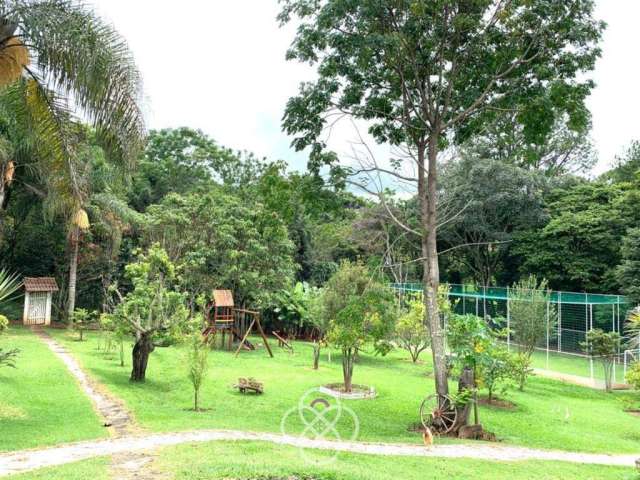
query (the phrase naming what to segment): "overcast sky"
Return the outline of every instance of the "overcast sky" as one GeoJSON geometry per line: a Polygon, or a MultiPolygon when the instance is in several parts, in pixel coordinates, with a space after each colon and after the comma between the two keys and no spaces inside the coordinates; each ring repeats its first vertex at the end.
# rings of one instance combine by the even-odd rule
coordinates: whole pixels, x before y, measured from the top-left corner
{"type": "MultiPolygon", "coordinates": [[[[148,127],[153,128],[188,126],[201,129],[222,145],[237,149],[245,149],[272,159],[284,159],[294,168],[304,168],[306,158],[289,147],[290,140],[279,128],[286,100],[296,92],[299,82],[313,77],[310,67],[284,61],[285,51],[294,34],[290,28],[280,29],[275,19],[278,9],[277,0],[183,0],[179,2],[164,0],[93,0],[100,14],[114,24],[130,44],[144,79],[148,127]]],[[[592,77],[598,85],[587,102],[593,117],[592,137],[599,153],[598,172],[602,172],[632,139],[640,138],[636,117],[640,111],[638,46],[640,42],[640,0],[597,0],[597,16],[608,23],[602,46],[603,54],[592,77]]],[[[341,154],[348,153],[355,134],[348,124],[333,137],[332,146],[341,154]]]]}

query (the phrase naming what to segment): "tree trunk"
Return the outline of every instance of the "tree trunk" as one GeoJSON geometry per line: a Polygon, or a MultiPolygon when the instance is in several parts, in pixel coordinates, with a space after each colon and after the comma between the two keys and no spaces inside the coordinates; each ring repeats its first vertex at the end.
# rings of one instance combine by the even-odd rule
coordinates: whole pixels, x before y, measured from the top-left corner
{"type": "MultiPolygon", "coordinates": [[[[472,369],[465,367],[463,370],[459,378],[458,387],[458,394],[460,394],[467,390],[473,391],[475,387],[474,375],[472,369]]],[[[454,427],[454,431],[458,431],[463,427],[469,425],[469,418],[472,404],[472,400],[464,404],[457,407],[457,415],[456,424],[454,427]]]]}
{"type": "Polygon", "coordinates": [[[313,347],[313,368],[314,370],[318,370],[319,366],[320,350],[320,343],[318,342],[314,342],[313,347]]]}
{"type": "Polygon", "coordinates": [[[148,360],[150,354],[154,349],[153,343],[150,334],[140,334],[134,346],[132,353],[132,371],[130,380],[134,382],[140,382],[145,380],[145,377],[148,360]]]}
{"type": "Polygon", "coordinates": [[[75,308],[76,293],[77,273],[78,257],[79,243],[80,229],[76,226],[71,234],[71,240],[70,238],[71,246],[69,272],[68,298],[67,305],[67,314],[69,319],[71,319],[75,308]]]}
{"type": "Polygon", "coordinates": [[[199,410],[199,406],[198,402],[199,398],[198,399],[199,389],[195,388],[197,389],[194,389],[194,411],[198,412],[197,411],[199,410]]]}
{"type": "Polygon", "coordinates": [[[352,390],[353,363],[354,361],[352,349],[342,349],[342,358],[343,376],[345,392],[350,393],[352,390]]]}
{"type": "Polygon", "coordinates": [[[422,235],[423,276],[424,290],[425,320],[430,332],[436,391],[438,395],[443,396],[448,394],[448,387],[446,363],[445,338],[440,319],[438,304],[439,276],[439,270],[437,246],[437,153],[438,132],[434,132],[429,137],[427,144],[427,162],[426,169],[427,176],[425,180],[425,146],[421,145],[418,149],[418,193],[420,204],[422,235]]]}

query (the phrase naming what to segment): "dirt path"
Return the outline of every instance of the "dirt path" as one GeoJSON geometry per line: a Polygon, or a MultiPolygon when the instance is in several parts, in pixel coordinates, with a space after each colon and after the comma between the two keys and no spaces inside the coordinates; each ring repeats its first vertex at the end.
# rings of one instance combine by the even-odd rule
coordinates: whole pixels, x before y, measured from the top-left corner
{"type": "MultiPolygon", "coordinates": [[[[73,356],[66,348],[57,342],[45,331],[39,328],[32,329],[63,363],[78,382],[80,387],[93,403],[95,409],[102,418],[104,426],[109,428],[110,435],[116,439],[133,435],[142,432],[122,402],[107,392],[105,388],[86,374],[73,356]]],[[[117,452],[112,456],[111,467],[113,478],[126,480],[134,478],[140,480],[159,478],[149,467],[153,456],[145,452],[131,452],[125,451],[117,452]]]]}
{"type": "MultiPolygon", "coordinates": [[[[534,373],[539,376],[569,383],[576,385],[600,390],[604,390],[604,381],[593,379],[586,377],[562,373],[550,370],[534,368],[534,373]]],[[[619,390],[629,389],[629,385],[614,383],[612,388],[619,390]]]]}
{"type": "Polygon", "coordinates": [[[55,466],[99,456],[143,453],[157,448],[185,443],[215,441],[263,441],[281,445],[373,455],[384,455],[424,457],[467,458],[483,460],[511,461],[540,460],[633,467],[637,455],[613,455],[578,453],[558,451],[537,450],[528,448],[486,444],[459,444],[437,445],[429,449],[418,445],[322,441],[275,434],[225,430],[204,430],[198,431],[141,435],[82,442],[38,450],[31,450],[0,454],[0,477],[44,467],[55,466]]]}

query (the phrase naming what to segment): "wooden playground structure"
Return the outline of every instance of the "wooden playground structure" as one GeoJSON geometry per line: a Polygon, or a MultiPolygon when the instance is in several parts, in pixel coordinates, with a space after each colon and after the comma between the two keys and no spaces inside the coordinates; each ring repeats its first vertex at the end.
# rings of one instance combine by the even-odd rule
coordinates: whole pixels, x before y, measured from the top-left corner
{"type": "Polygon", "coordinates": [[[206,314],[207,325],[203,332],[204,336],[213,336],[214,342],[216,336],[220,335],[222,348],[227,346],[228,350],[232,350],[234,340],[240,341],[235,353],[236,357],[242,349],[255,350],[255,346],[247,339],[255,326],[264,342],[265,347],[269,355],[274,356],[261,324],[259,312],[235,307],[233,295],[230,290],[213,290],[213,300],[207,305],[206,314]]]}

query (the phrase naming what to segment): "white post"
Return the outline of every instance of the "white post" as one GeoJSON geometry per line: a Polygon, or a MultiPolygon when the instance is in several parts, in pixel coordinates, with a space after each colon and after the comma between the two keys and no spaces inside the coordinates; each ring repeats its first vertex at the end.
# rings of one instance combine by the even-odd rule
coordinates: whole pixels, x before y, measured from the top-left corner
{"type": "Polygon", "coordinates": [[[546,333],[546,369],[549,369],[549,361],[550,331],[550,300],[548,300],[547,303],[546,320],[547,324],[546,333]]]}
{"type": "Polygon", "coordinates": [[[23,324],[26,325],[28,324],[29,306],[30,293],[26,291],[25,296],[24,308],[23,317],[23,324]]]}
{"type": "Polygon", "coordinates": [[[50,325],[51,319],[52,294],[51,292],[47,292],[46,302],[45,319],[45,325],[50,325]]]}
{"type": "Polygon", "coordinates": [[[510,339],[511,335],[510,324],[510,302],[509,291],[509,287],[507,287],[507,345],[509,352],[510,350],[510,339]]]}
{"type": "MultiPolygon", "coordinates": [[[[593,305],[591,302],[589,305],[589,330],[593,330],[593,305]]],[[[593,355],[592,355],[590,356],[589,357],[589,367],[591,371],[591,379],[593,382],[593,355]]]]}
{"type": "Polygon", "coordinates": [[[559,290],[558,295],[558,313],[557,311],[558,318],[558,322],[557,331],[558,335],[557,346],[557,351],[561,353],[561,338],[562,334],[561,329],[562,331],[561,324],[562,316],[561,297],[561,293],[559,290]]]}

